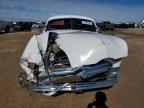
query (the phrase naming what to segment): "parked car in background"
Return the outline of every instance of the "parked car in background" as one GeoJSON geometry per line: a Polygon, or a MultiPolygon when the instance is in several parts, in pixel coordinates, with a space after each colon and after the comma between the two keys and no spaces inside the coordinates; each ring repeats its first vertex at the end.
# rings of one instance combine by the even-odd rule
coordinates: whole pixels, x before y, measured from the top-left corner
{"type": "Polygon", "coordinates": [[[10,29],[12,25],[12,22],[6,21],[4,21],[0,20],[0,33],[3,32],[7,33],[10,32],[10,29]]]}
{"type": "Polygon", "coordinates": [[[114,30],[114,26],[111,22],[107,21],[102,21],[104,22],[98,23],[98,27],[99,27],[101,31],[113,31],[114,30]]]}
{"type": "Polygon", "coordinates": [[[130,22],[129,24],[129,28],[135,28],[136,23],[134,22],[130,22]]]}
{"type": "Polygon", "coordinates": [[[32,24],[35,22],[25,22],[21,21],[19,22],[15,22],[13,23],[13,27],[14,31],[24,31],[31,30],[32,24]]]}
{"type": "Polygon", "coordinates": [[[127,23],[118,23],[114,24],[114,27],[117,28],[124,28],[125,29],[130,28],[134,28],[135,27],[135,23],[134,22],[131,22],[127,23]]]}
{"type": "Polygon", "coordinates": [[[66,92],[67,91],[75,92],[92,91],[98,89],[103,89],[109,88],[113,86],[117,80],[120,67],[123,58],[128,55],[128,50],[126,42],[124,40],[117,37],[105,35],[97,33],[97,27],[93,19],[88,17],[72,15],[65,15],[63,16],[55,16],[48,19],[46,23],[45,27],[41,33],[33,36],[30,40],[25,49],[21,57],[20,61],[20,65],[24,72],[20,73],[19,79],[19,83],[24,87],[25,87],[30,91],[44,94],[45,95],[50,96],[62,91],[66,92]]]}
{"type": "Polygon", "coordinates": [[[40,31],[43,31],[43,29],[45,26],[45,22],[37,22],[33,23],[33,24],[31,28],[31,31],[34,33],[39,34],[40,31]],[[40,29],[37,29],[38,28],[40,29]]]}
{"type": "Polygon", "coordinates": [[[34,22],[31,27],[31,30],[39,28],[42,28],[43,29],[45,25],[45,22],[34,22]]]}
{"type": "Polygon", "coordinates": [[[118,23],[113,26],[116,28],[129,28],[129,24],[127,23],[118,23]]]}

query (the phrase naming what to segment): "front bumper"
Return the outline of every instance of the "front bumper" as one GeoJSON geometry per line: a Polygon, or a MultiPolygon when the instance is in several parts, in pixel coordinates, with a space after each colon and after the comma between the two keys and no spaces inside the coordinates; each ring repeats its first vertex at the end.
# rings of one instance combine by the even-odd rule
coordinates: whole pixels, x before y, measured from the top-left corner
{"type": "MultiPolygon", "coordinates": [[[[116,81],[116,78],[115,80],[111,80],[96,82],[86,82],[76,83],[72,83],[66,84],[68,85],[60,89],[58,90],[60,91],[68,91],[73,92],[86,91],[90,91],[88,90],[92,91],[98,89],[102,89],[112,87],[116,81]]],[[[27,87],[28,90],[32,92],[36,92],[45,94],[49,92],[55,91],[57,88],[62,87],[63,84],[59,84],[55,85],[31,85],[27,87]]]]}
{"type": "MultiPolygon", "coordinates": [[[[84,78],[84,80],[83,80],[76,82],[68,82],[64,83],[66,82],[60,83],[44,83],[40,84],[32,83],[26,85],[28,86],[26,86],[28,90],[28,91],[33,92],[35,92],[42,93],[42,94],[50,96],[57,93],[58,92],[62,92],[60,91],[67,92],[79,92],[88,91],[92,91],[109,88],[113,86],[117,80],[117,78],[119,71],[120,67],[114,67],[109,70],[110,71],[105,71],[101,72],[99,69],[102,66],[97,67],[99,68],[94,68],[90,70],[83,73],[83,70],[81,73],[83,74],[78,74],[81,75],[83,79],[84,78]],[[96,76],[93,78],[91,78],[91,75],[95,74],[93,73],[97,73],[94,75],[102,75],[100,76],[96,76]],[[100,71],[97,71],[101,73],[94,72],[96,71],[94,70],[98,70],[100,71]],[[89,77],[89,75],[91,79],[89,80],[87,80],[89,77]],[[87,77],[85,77],[86,75],[87,77]],[[85,79],[86,78],[86,81],[85,79]]],[[[105,69],[103,66],[102,69],[105,69]]]]}

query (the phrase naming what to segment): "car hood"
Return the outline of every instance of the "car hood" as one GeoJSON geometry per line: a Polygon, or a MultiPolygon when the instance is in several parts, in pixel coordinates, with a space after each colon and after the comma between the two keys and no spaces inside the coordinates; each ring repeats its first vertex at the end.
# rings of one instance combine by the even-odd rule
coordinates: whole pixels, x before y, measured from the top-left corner
{"type": "MultiPolygon", "coordinates": [[[[58,38],[55,40],[57,45],[65,52],[70,62],[72,68],[79,67],[84,65],[88,65],[95,64],[102,60],[109,58],[117,59],[125,57],[128,55],[128,50],[127,45],[125,41],[121,39],[116,37],[103,35],[98,33],[91,32],[77,31],[71,31],[67,32],[61,31],[56,33],[58,33],[58,38]]],[[[33,76],[31,68],[29,67],[29,63],[33,63],[39,65],[39,71],[44,72],[45,70],[44,66],[44,62],[43,58],[45,54],[47,48],[48,42],[49,32],[45,32],[39,35],[35,35],[31,38],[23,52],[23,53],[20,60],[20,64],[23,69],[28,75],[28,76],[32,78],[33,76]]]]}
{"type": "Polygon", "coordinates": [[[56,32],[60,35],[58,35],[58,39],[56,41],[58,45],[67,55],[70,61],[72,67],[76,67],[84,65],[95,64],[100,61],[106,58],[112,58],[116,59],[121,58],[127,56],[127,45],[124,40],[121,39],[116,37],[112,36],[105,35],[94,32],[74,31],[76,32],[56,32]]]}

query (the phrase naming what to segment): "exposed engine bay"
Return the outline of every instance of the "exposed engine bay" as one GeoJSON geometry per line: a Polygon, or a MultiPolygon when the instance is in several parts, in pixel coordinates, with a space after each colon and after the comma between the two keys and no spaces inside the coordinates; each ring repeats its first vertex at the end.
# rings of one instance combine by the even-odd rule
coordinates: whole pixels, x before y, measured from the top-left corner
{"type": "Polygon", "coordinates": [[[70,61],[69,61],[67,56],[64,52],[64,51],[61,50],[57,45],[58,44],[53,44],[50,49],[50,52],[49,57],[47,61],[51,61],[50,62],[49,66],[50,70],[55,69],[59,69],[66,68],[70,67],[70,61]]]}

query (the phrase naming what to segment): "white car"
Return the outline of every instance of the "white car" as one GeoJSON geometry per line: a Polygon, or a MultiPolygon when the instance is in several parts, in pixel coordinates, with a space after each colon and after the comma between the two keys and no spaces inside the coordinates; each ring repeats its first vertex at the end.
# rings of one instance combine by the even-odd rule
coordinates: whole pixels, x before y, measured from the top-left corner
{"type": "Polygon", "coordinates": [[[20,74],[19,79],[19,83],[24,86],[30,91],[41,93],[50,96],[60,92],[61,91],[69,91],[76,92],[91,91],[99,89],[109,88],[113,86],[117,79],[119,71],[122,58],[126,57],[128,54],[128,48],[126,43],[124,40],[117,37],[100,34],[97,32],[97,27],[94,20],[90,18],[81,16],[71,15],[66,15],[62,16],[56,16],[49,18],[42,33],[38,35],[34,35],[30,40],[25,49],[20,60],[20,64],[24,72],[20,74]]]}

